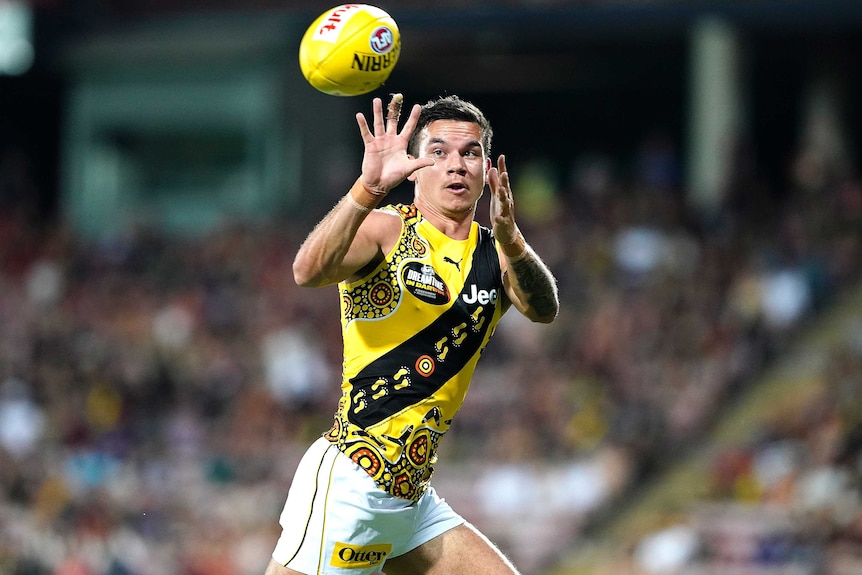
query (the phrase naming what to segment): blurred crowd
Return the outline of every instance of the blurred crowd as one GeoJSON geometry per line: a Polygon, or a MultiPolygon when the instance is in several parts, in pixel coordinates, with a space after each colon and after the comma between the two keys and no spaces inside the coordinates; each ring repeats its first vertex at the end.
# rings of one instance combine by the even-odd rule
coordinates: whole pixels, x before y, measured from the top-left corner
{"type": "Polygon", "coordinates": [[[862,316],[842,334],[839,344],[826,351],[824,365],[793,395],[773,398],[777,407],[744,442],[711,449],[707,484],[702,499],[687,509],[671,509],[665,526],[638,541],[631,566],[613,571],[619,573],[649,575],[710,575],[741,573],[756,575],[851,575],[862,572],[862,390],[862,316]]]}
{"type": "MultiPolygon", "coordinates": [[[[309,442],[328,429],[338,396],[341,347],[336,289],[308,290],[293,285],[292,255],[316,218],[276,218],[262,226],[230,221],[203,237],[174,238],[144,227],[98,241],[84,241],[61,223],[42,223],[26,208],[27,164],[7,161],[0,158],[0,491],[0,573],[15,575],[260,575],[279,533],[277,519],[296,463],[309,442]]],[[[610,157],[585,155],[566,166],[511,161],[521,227],[559,279],[562,311],[554,325],[533,325],[509,314],[487,351],[462,412],[443,443],[437,490],[492,537],[529,573],[540,573],[597,516],[700,437],[730,398],[785,349],[787,342],[862,272],[862,185],[846,167],[801,154],[788,189],[772,190],[741,165],[718,210],[697,214],[687,205],[677,153],[665,138],[649,138],[625,171],[610,157]]],[[[804,419],[766,433],[746,457],[774,447],[772,457],[807,454],[833,464],[845,480],[859,482],[858,411],[861,349],[850,347],[837,363],[832,392],[813,402],[804,419]],[[855,397],[853,417],[843,413],[846,393],[855,397]]],[[[781,481],[775,469],[757,493],[765,500],[781,481]]],[[[847,536],[859,537],[859,512],[847,536]]]]}

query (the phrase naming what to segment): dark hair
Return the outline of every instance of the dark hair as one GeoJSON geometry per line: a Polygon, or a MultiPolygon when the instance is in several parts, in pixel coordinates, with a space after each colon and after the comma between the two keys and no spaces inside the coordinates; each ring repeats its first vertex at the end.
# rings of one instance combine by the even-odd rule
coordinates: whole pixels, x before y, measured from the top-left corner
{"type": "Polygon", "coordinates": [[[470,122],[478,124],[482,132],[482,145],[486,157],[490,156],[491,144],[493,132],[490,122],[486,118],[481,110],[473,104],[454,95],[450,95],[430,101],[423,105],[417,124],[409,141],[407,150],[409,154],[415,157],[419,156],[419,142],[423,129],[436,120],[450,120],[470,122]]]}

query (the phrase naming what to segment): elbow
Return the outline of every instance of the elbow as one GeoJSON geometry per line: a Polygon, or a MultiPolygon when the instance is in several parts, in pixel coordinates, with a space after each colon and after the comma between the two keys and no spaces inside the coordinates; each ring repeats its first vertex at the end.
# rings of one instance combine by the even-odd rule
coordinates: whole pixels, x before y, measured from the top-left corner
{"type": "Polygon", "coordinates": [[[530,303],[530,313],[528,317],[534,322],[546,324],[552,323],[558,315],[560,306],[558,293],[555,288],[552,292],[543,297],[534,297],[530,303]]]}
{"type": "Polygon", "coordinates": [[[528,319],[532,322],[537,323],[549,324],[553,322],[558,315],[560,306],[559,299],[555,289],[550,293],[517,299],[510,300],[518,310],[528,319]]]}
{"type": "Polygon", "coordinates": [[[300,274],[294,273],[294,281],[298,287],[316,287],[312,280],[308,277],[300,274]]]}
{"type": "Polygon", "coordinates": [[[294,280],[297,285],[301,287],[319,287],[321,284],[318,274],[313,273],[309,266],[305,265],[301,260],[298,259],[294,261],[292,268],[294,280]]]}
{"type": "Polygon", "coordinates": [[[525,309],[520,309],[521,313],[532,322],[536,323],[549,324],[553,322],[558,315],[559,307],[558,305],[554,305],[543,308],[529,307],[525,309]]]}
{"type": "Polygon", "coordinates": [[[558,306],[551,310],[545,313],[536,313],[530,318],[533,322],[545,324],[550,324],[557,318],[559,309],[558,306]]]}
{"type": "Polygon", "coordinates": [[[557,315],[556,313],[547,315],[537,316],[533,321],[537,323],[548,324],[552,323],[556,319],[557,315]]]}

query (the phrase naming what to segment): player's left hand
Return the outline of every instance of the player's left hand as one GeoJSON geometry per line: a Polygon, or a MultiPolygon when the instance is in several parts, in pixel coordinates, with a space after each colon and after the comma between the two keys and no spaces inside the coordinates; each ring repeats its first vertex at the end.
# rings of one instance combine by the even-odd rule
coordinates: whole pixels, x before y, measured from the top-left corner
{"type": "Polygon", "coordinates": [[[491,194],[490,203],[490,218],[495,238],[502,244],[509,244],[516,241],[519,232],[515,222],[513,198],[504,155],[500,155],[496,167],[491,167],[488,172],[488,183],[491,194]]]}

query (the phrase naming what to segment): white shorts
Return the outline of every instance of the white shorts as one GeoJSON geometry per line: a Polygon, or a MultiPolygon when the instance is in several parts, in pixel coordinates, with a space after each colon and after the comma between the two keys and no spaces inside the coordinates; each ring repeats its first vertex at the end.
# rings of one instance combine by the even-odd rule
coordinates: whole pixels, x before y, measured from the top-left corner
{"type": "Polygon", "coordinates": [[[386,560],[403,554],[465,522],[430,486],[418,501],[414,502],[393,496],[379,488],[370,476],[324,437],[312,444],[298,465],[280,520],[283,531],[271,556],[278,563],[306,575],[368,575],[381,570],[386,560]]]}

